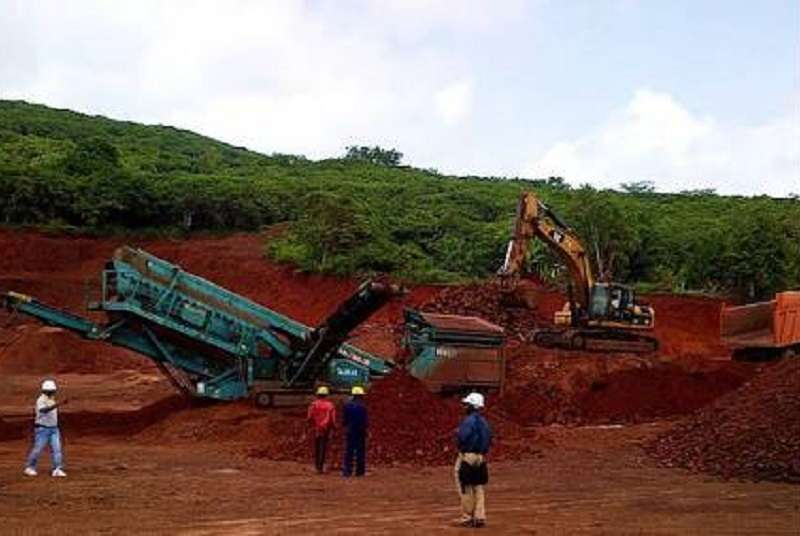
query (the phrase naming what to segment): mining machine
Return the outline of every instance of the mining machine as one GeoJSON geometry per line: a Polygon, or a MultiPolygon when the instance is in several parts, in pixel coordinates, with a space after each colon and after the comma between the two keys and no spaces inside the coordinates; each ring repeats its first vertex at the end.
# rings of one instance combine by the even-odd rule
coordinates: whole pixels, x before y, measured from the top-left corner
{"type": "Polygon", "coordinates": [[[564,264],[569,274],[568,301],[554,316],[554,326],[534,330],[531,336],[534,343],[543,346],[580,350],[643,353],[658,350],[658,339],[646,334],[655,328],[655,311],[651,306],[637,301],[634,289],[618,283],[596,281],[587,251],[577,233],[561,218],[532,192],[522,192],[518,205],[513,236],[508,245],[503,265],[497,275],[501,292],[512,295],[517,290],[531,242],[535,238],[542,240],[564,264]]]}

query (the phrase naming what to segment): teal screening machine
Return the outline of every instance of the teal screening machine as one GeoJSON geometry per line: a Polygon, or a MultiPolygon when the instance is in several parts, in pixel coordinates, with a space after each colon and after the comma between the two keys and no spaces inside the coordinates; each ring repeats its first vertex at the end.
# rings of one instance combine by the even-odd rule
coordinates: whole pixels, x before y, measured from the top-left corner
{"type": "Polygon", "coordinates": [[[12,292],[3,293],[0,298],[7,308],[36,318],[45,323],[72,331],[87,339],[105,342],[132,350],[153,360],[175,387],[192,396],[231,401],[252,395],[261,405],[272,405],[275,395],[290,392],[308,392],[320,381],[338,389],[346,389],[353,385],[365,385],[374,377],[383,376],[392,370],[393,363],[344,343],[350,332],[399,291],[396,286],[373,280],[365,282],[322,323],[312,328],[247,299],[139,249],[123,247],[116,250],[101,277],[99,299],[87,303],[89,310],[106,312],[107,322],[99,323],[44,304],[29,296],[12,292]]]}

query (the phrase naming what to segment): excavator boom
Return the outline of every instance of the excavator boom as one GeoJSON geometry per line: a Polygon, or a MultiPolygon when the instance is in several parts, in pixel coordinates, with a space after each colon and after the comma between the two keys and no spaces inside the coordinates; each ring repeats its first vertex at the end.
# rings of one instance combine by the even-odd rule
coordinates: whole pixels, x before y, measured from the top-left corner
{"type": "Polygon", "coordinates": [[[590,291],[594,284],[594,279],[586,250],[574,230],[565,223],[562,219],[531,192],[523,192],[519,200],[513,238],[509,243],[504,264],[499,273],[504,288],[512,291],[524,269],[524,264],[533,238],[538,237],[553,250],[568,269],[575,294],[574,299],[580,307],[587,308],[589,303],[590,291]]]}

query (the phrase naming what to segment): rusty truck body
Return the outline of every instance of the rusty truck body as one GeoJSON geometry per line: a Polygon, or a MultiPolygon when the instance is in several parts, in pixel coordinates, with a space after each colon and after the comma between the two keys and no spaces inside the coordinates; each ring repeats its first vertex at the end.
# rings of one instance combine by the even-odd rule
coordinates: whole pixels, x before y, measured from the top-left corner
{"type": "Polygon", "coordinates": [[[721,327],[720,331],[722,342],[732,348],[734,360],[763,360],[800,355],[800,290],[777,293],[773,300],[734,307],[723,307],[721,314],[721,327]]]}

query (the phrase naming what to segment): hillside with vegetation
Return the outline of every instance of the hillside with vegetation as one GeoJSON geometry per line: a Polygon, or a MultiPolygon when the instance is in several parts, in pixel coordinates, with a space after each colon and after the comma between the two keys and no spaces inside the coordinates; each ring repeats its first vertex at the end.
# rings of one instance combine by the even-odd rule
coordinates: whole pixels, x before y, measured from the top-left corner
{"type": "MultiPolygon", "coordinates": [[[[650,290],[732,292],[744,298],[761,298],[781,289],[800,287],[800,200],[720,196],[707,190],[668,194],[656,192],[647,182],[633,180],[616,190],[597,190],[587,185],[575,189],[559,178],[532,180],[445,176],[435,172],[401,165],[402,153],[375,147],[350,147],[341,158],[315,161],[296,155],[264,155],[179,129],[118,121],[16,101],[0,101],[0,222],[6,226],[29,225],[80,232],[178,232],[252,230],[284,222],[287,230],[268,244],[267,255],[305,270],[343,274],[386,272],[415,281],[436,282],[484,278],[493,274],[501,263],[510,234],[518,193],[532,188],[583,236],[600,274],[650,290]]],[[[536,244],[530,257],[531,269],[558,281],[558,265],[548,251],[536,244]]]]}

